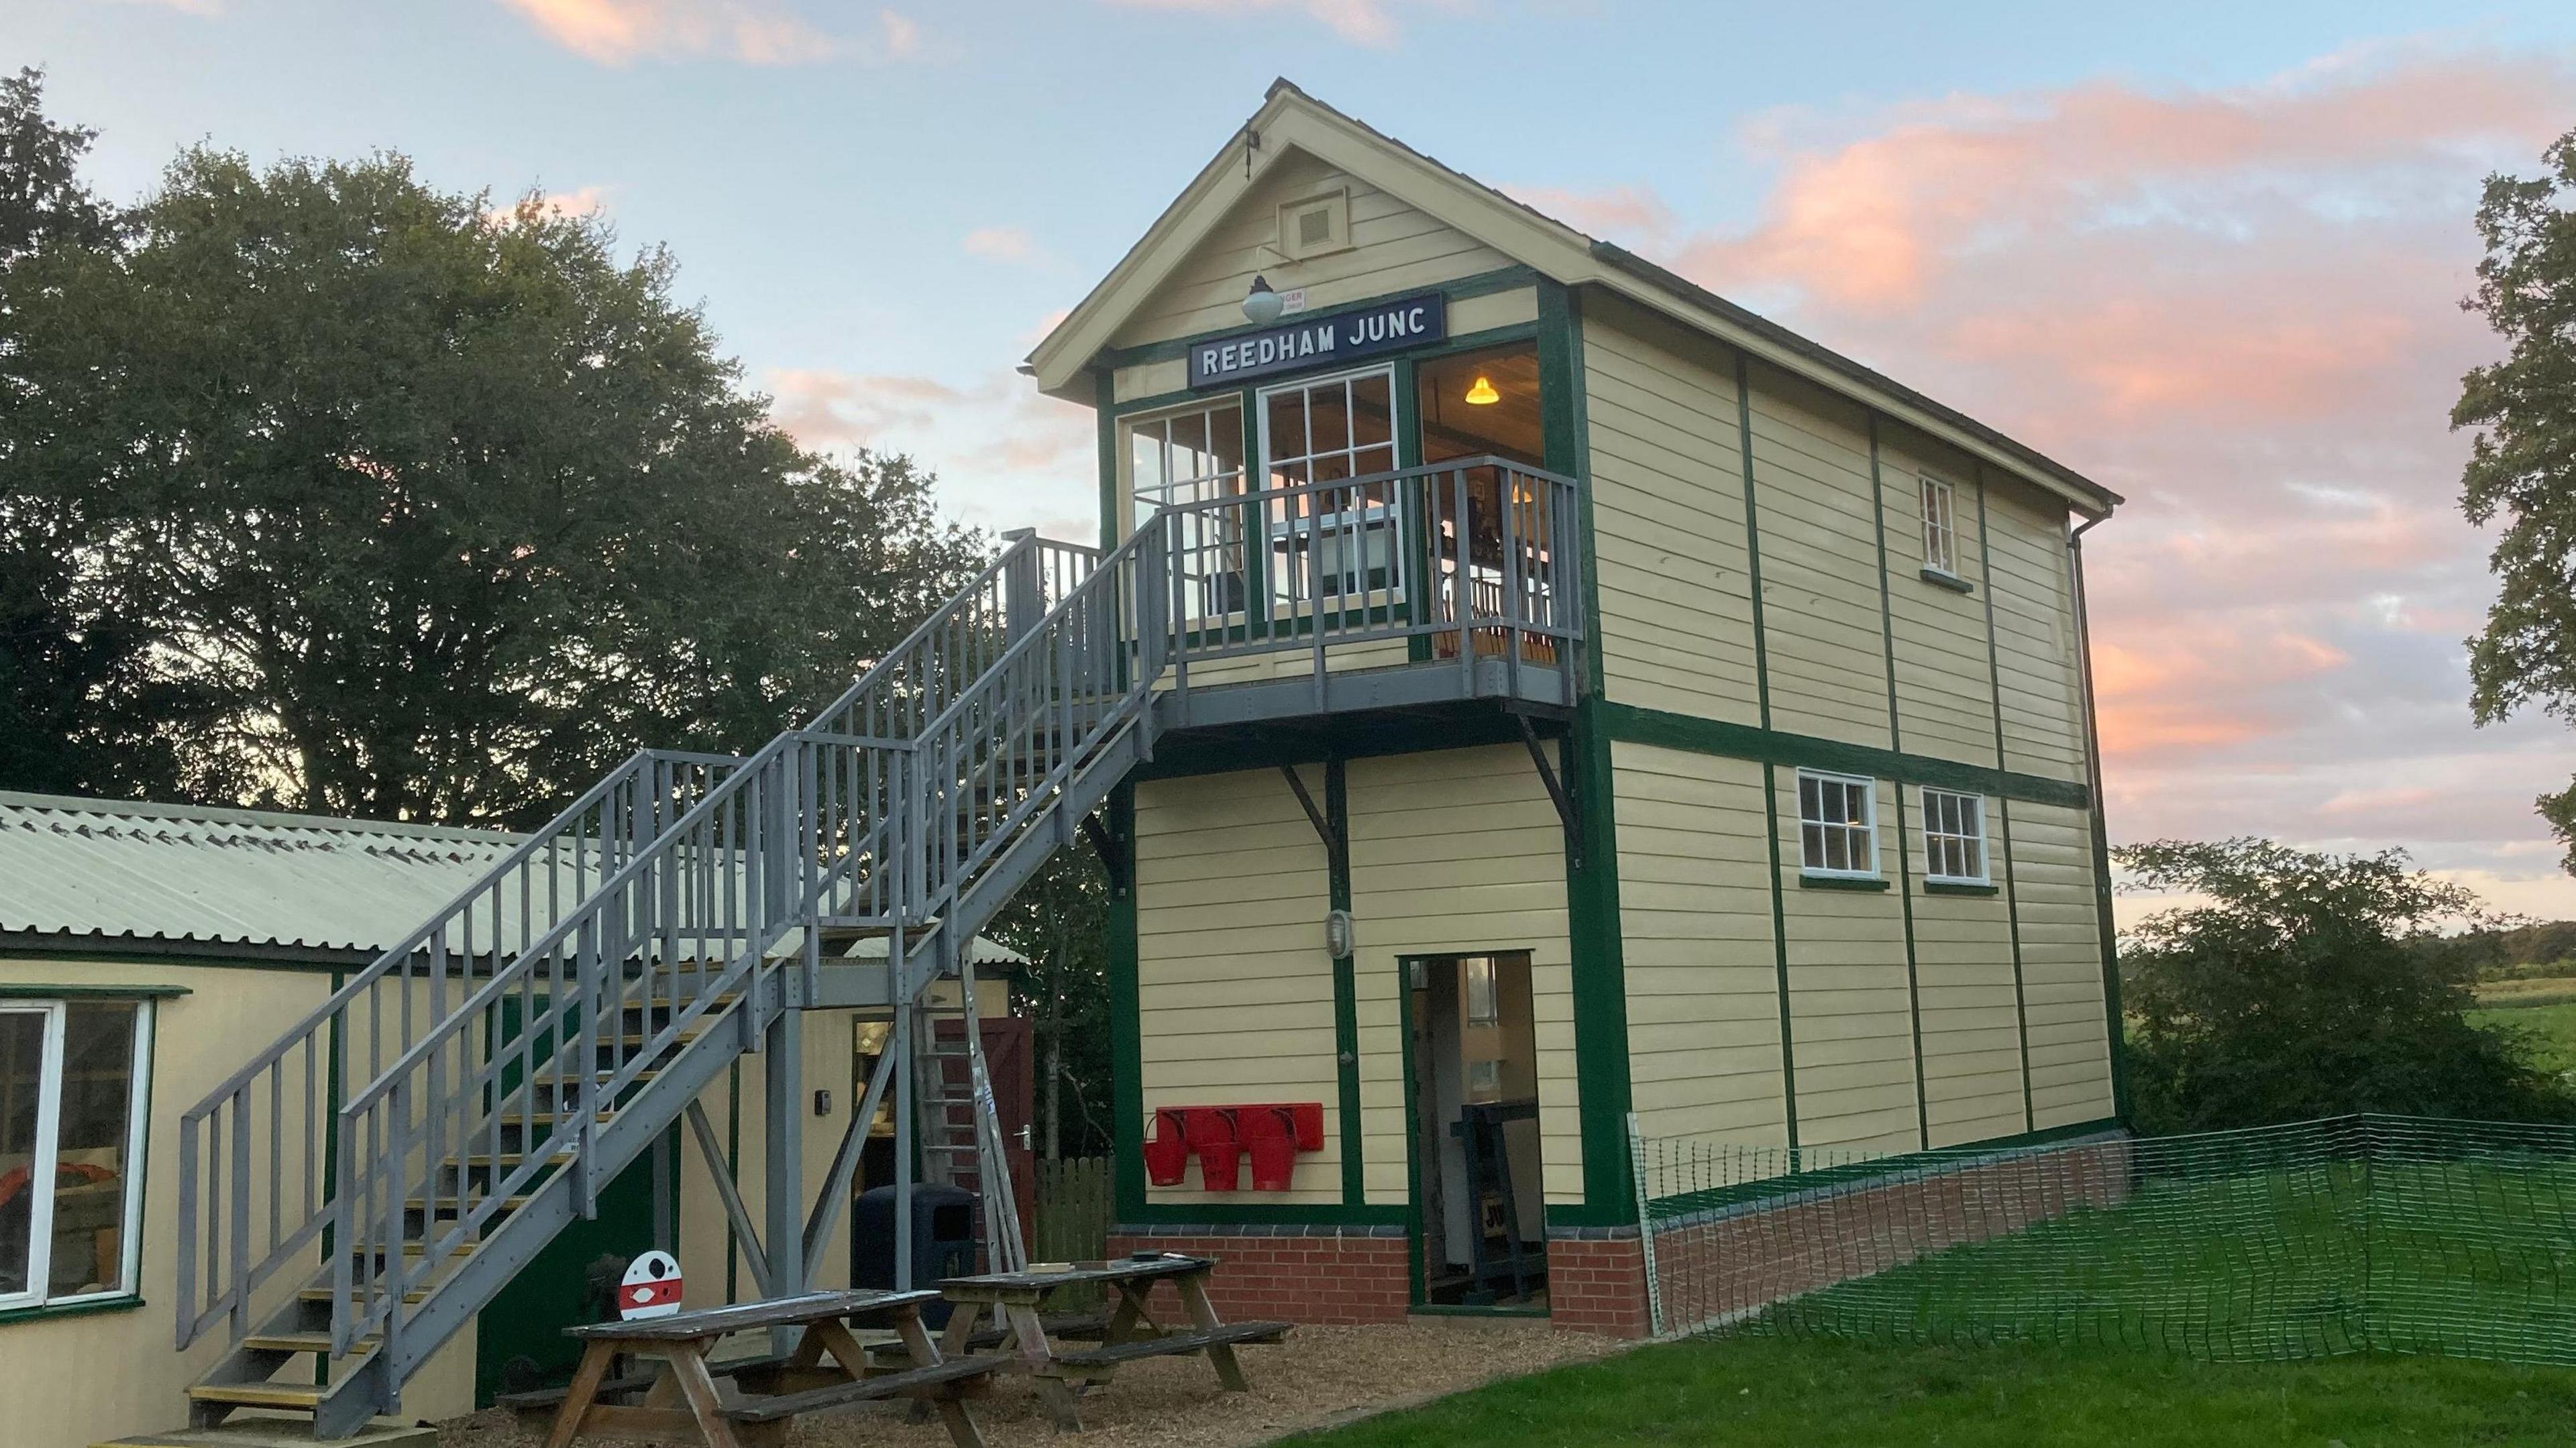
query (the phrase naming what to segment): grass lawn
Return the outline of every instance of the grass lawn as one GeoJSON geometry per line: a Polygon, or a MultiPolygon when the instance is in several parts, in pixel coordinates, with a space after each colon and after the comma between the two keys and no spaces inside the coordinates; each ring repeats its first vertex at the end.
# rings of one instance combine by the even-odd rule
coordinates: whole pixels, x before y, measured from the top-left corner
{"type": "MultiPolygon", "coordinates": [[[[2500,1026],[2518,1029],[2532,1039],[2532,1058],[2546,1070],[2565,1076],[2576,1072],[2576,980],[2510,982],[2514,985],[2552,986],[2558,988],[2561,997],[2536,1004],[2523,1004],[2512,994],[2481,992],[2481,998],[2493,1008],[2471,1011],[2470,1019],[2480,1026],[2500,1026]]],[[[2522,999],[2532,999],[2532,993],[2523,993],[2522,999]]]]}
{"type": "Polygon", "coordinates": [[[1400,1445],[1706,1444],[1737,1448],[1871,1448],[1934,1444],[1965,1448],[2030,1448],[2034,1445],[2124,1445],[2225,1448],[2231,1445],[2565,1445],[2576,1437],[2576,1370],[2523,1368],[2448,1359],[2355,1357],[2305,1363],[2216,1365],[2115,1349],[1901,1346],[1776,1337],[1727,1337],[1663,1345],[1491,1386],[1419,1409],[1292,1441],[1315,1448],[1396,1448],[1400,1445]]]}

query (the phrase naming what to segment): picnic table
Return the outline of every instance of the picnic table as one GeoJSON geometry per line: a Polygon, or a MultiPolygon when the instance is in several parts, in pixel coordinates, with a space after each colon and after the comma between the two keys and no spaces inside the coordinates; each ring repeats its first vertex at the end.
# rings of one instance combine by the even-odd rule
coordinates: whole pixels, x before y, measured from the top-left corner
{"type": "MultiPolygon", "coordinates": [[[[763,1448],[783,1442],[789,1422],[799,1415],[876,1399],[905,1397],[936,1406],[957,1448],[982,1448],[983,1439],[962,1397],[1004,1364],[995,1357],[944,1356],[920,1320],[920,1307],[941,1294],[923,1291],[837,1291],[643,1319],[567,1328],[567,1335],[585,1342],[584,1355],[553,1419],[544,1448],[566,1448],[577,1436],[640,1437],[713,1448],[763,1448]],[[708,1355],[731,1333],[779,1327],[802,1328],[800,1344],[790,1356],[713,1366],[708,1355]],[[892,1371],[875,1371],[846,1323],[863,1318],[880,1318],[893,1328],[906,1359],[892,1371]],[[620,1354],[659,1359],[664,1366],[656,1378],[610,1381],[608,1371],[620,1354]],[[642,1390],[640,1404],[599,1401],[642,1390]],[[733,1383],[731,1396],[718,1391],[720,1377],[733,1383]]],[[[524,1394],[512,1405],[526,1412],[553,1398],[524,1394]]]]}
{"type": "Polygon", "coordinates": [[[956,1306],[942,1336],[942,1350],[953,1357],[999,1333],[998,1344],[1006,1370],[1029,1373],[1058,1428],[1080,1429],[1079,1394],[1110,1378],[1119,1364],[1153,1356],[1204,1354],[1227,1391],[1249,1390],[1233,1349],[1236,1344],[1278,1342],[1293,1326],[1279,1321],[1223,1322],[1208,1298],[1207,1284],[1217,1265],[1208,1259],[1161,1253],[1153,1256],[1071,1264],[1068,1268],[966,1276],[942,1280],[938,1292],[956,1306]],[[1067,1350],[1051,1338],[1039,1310],[1050,1293],[1081,1285],[1099,1285],[1115,1293],[1116,1305],[1098,1329],[1101,1341],[1097,1348],[1067,1350]],[[1165,1329],[1154,1320],[1147,1300],[1156,1283],[1171,1281],[1192,1324],[1187,1328],[1165,1329]],[[988,1314],[993,1327],[980,1334],[976,1324],[988,1314]]]}

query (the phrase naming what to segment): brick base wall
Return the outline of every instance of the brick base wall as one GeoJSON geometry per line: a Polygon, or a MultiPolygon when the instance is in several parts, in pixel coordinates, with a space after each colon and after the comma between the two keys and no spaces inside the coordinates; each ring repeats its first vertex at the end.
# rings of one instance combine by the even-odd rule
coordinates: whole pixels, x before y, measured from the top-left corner
{"type": "MultiPolygon", "coordinates": [[[[1209,1258],[1221,1264],[1210,1284],[1211,1301],[1227,1319],[1278,1319],[1318,1325],[1363,1325],[1406,1321],[1410,1297],[1408,1241],[1401,1228],[1308,1226],[1196,1228],[1155,1228],[1113,1226],[1107,1248],[1112,1257],[1139,1251],[1168,1251],[1209,1258]]],[[[1176,1294],[1166,1285],[1155,1288],[1154,1311],[1181,1313],[1176,1294]]]]}
{"type": "Polygon", "coordinates": [[[1555,1234],[1548,1243],[1550,1322],[1555,1329],[1631,1339],[1648,1336],[1650,1328],[1641,1243],[1634,1229],[1619,1233],[1555,1234]]]}
{"type": "Polygon", "coordinates": [[[1658,1225],[1655,1238],[1656,1272],[1668,1331],[1732,1320],[1799,1294],[1874,1275],[1946,1248],[2008,1235],[2081,1208],[2115,1205],[2129,1195],[2132,1146],[2126,1138],[2096,1140],[1798,1192],[1785,1197],[1724,1207],[1658,1225]]]}

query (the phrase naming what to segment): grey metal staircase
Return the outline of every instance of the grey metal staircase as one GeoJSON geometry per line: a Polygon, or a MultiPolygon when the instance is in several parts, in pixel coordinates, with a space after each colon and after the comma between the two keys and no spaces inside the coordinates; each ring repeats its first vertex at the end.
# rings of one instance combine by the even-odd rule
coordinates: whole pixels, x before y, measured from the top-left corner
{"type": "MultiPolygon", "coordinates": [[[[683,1115],[729,1062],[771,1043],[791,1011],[868,999],[892,1008],[892,1040],[803,1231],[772,1234],[764,1291],[797,1289],[851,1182],[864,1125],[894,1090],[901,1179],[908,1180],[916,1135],[933,1178],[975,1181],[994,1260],[1017,1266],[1021,1238],[977,1027],[966,943],[1153,749],[1166,717],[1185,713],[1191,667],[1265,652],[1312,651],[1317,703],[1328,699],[1326,644],[1446,638],[1455,690],[1573,699],[1580,630],[1574,484],[1496,459],[1470,459],[1373,478],[1299,484],[1162,509],[1106,555],[1024,534],[827,710],[746,758],[639,753],[186,1113],[180,1130],[178,1345],[221,1331],[225,1351],[191,1391],[191,1421],[208,1426],[245,1407],[311,1412],[318,1437],[343,1437],[398,1405],[402,1385],[569,1221],[594,1214],[601,1188],[683,1115]],[[826,956],[824,940],[883,933],[882,964],[826,956]]],[[[897,1213],[896,1262],[909,1265],[909,1214],[897,1213]]]]}

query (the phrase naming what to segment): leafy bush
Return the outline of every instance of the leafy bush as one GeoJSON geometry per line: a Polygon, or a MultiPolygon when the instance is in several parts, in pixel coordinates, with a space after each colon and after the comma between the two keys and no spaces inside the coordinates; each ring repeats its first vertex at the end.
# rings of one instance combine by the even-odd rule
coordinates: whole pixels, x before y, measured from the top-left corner
{"type": "Polygon", "coordinates": [[[2364,1112],[2508,1120],[2576,1120],[2576,1101],[2529,1060],[2518,1032],[2470,1023],[2471,981],[2494,949],[2495,919],[2473,893],[2417,871],[2402,850],[2346,857],[2306,852],[2255,839],[2214,843],[2159,841],[2115,852],[2139,888],[2197,896],[2195,902],[2147,918],[2122,945],[2133,1111],[2138,1127],[2151,1132],[2206,1130],[2364,1112]]]}

